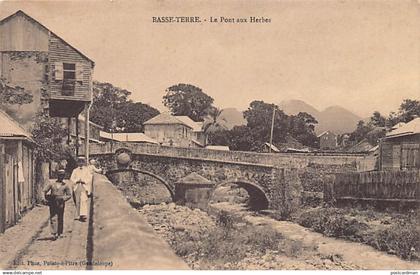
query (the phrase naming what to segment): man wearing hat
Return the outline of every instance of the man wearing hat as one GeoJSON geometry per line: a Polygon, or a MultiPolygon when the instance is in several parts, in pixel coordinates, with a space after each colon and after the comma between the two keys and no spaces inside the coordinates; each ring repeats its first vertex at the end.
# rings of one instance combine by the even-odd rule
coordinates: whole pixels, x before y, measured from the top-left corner
{"type": "Polygon", "coordinates": [[[70,199],[72,195],[70,187],[64,182],[65,172],[64,170],[58,170],[57,175],[58,179],[54,182],[50,182],[45,186],[43,190],[44,198],[44,203],[49,204],[50,216],[51,233],[53,236],[53,241],[60,237],[64,236],[63,235],[64,214],[65,202],[70,199]]]}
{"type": "Polygon", "coordinates": [[[85,158],[79,156],[77,163],[78,167],[74,169],[71,175],[70,179],[73,184],[73,197],[75,204],[76,208],[75,219],[79,219],[80,221],[85,222],[88,214],[88,197],[91,193],[91,189],[92,181],[93,176],[90,169],[86,165],[85,158]]]}

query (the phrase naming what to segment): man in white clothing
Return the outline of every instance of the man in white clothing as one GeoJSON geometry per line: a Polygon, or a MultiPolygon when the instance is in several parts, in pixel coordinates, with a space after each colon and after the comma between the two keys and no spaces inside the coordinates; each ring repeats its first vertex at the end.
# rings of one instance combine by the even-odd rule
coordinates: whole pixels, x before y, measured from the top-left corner
{"type": "Polygon", "coordinates": [[[73,170],[70,180],[73,184],[73,198],[76,208],[75,219],[79,219],[80,221],[85,222],[88,215],[88,196],[90,196],[92,188],[92,174],[90,169],[86,165],[85,158],[79,156],[77,163],[78,167],[73,170]]]}

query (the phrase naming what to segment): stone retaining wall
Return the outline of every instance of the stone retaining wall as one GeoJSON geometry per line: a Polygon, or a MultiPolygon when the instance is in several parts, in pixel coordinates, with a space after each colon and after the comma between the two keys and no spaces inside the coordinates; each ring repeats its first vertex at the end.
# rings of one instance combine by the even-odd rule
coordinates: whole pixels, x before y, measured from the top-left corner
{"type": "Polygon", "coordinates": [[[103,175],[95,175],[94,182],[94,188],[93,207],[91,211],[93,215],[93,221],[91,224],[90,237],[92,238],[91,255],[94,269],[188,269],[187,264],[174,253],[167,243],[156,234],[151,226],[146,222],[138,211],[132,208],[119,190],[103,175]],[[104,267],[100,262],[112,262],[112,267],[104,267]]]}

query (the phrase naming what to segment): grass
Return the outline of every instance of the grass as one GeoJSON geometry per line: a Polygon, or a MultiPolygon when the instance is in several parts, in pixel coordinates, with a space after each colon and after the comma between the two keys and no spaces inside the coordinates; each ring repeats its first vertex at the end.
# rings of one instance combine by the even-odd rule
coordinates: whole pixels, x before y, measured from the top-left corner
{"type": "Polygon", "coordinates": [[[306,248],[301,241],[296,241],[285,239],[281,233],[267,226],[253,226],[242,223],[234,223],[232,217],[226,212],[221,211],[216,220],[216,227],[203,234],[194,234],[194,232],[187,231],[175,232],[174,237],[171,244],[177,255],[189,259],[189,262],[200,262],[200,267],[209,267],[223,269],[227,266],[231,267],[250,255],[264,255],[270,251],[283,254],[289,257],[298,257],[306,248]]]}
{"type": "Polygon", "coordinates": [[[331,208],[311,208],[301,212],[295,219],[298,223],[315,231],[331,237],[338,237],[367,244],[379,250],[394,254],[404,259],[411,260],[415,260],[419,259],[420,245],[420,232],[418,224],[418,214],[414,212],[407,215],[397,214],[392,215],[376,212],[370,209],[366,210],[331,208]]]}

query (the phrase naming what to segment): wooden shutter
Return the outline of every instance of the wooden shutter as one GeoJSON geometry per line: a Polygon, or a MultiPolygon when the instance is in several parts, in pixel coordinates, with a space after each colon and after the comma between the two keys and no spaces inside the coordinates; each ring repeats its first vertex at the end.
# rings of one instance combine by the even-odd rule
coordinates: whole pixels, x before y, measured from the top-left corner
{"type": "Polygon", "coordinates": [[[84,73],[83,67],[83,63],[76,63],[75,68],[76,69],[75,73],[76,77],[76,81],[83,81],[83,71],[84,73]]]}
{"type": "Polygon", "coordinates": [[[401,167],[401,146],[399,145],[393,145],[393,153],[392,157],[393,163],[393,168],[399,170],[401,167]]]}
{"type": "Polygon", "coordinates": [[[63,63],[61,62],[55,62],[54,65],[54,79],[57,80],[63,80],[63,63]]]}

